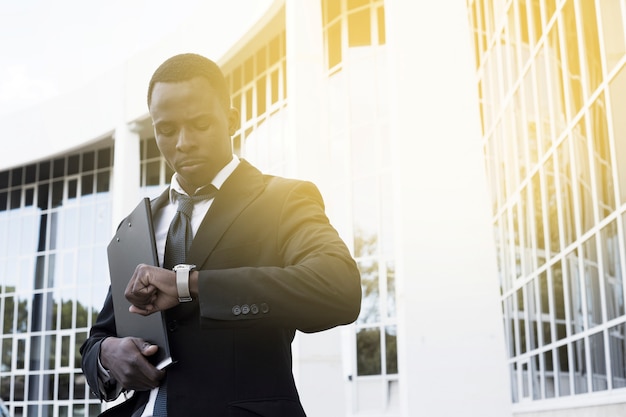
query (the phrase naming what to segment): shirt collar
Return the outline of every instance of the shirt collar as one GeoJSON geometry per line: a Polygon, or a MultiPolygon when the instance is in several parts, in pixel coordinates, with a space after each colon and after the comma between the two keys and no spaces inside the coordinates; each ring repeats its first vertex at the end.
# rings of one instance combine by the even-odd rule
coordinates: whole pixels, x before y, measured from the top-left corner
{"type": "MultiPolygon", "coordinates": [[[[234,154],[231,161],[222,168],[216,175],[211,182],[211,183],[218,191],[224,183],[237,167],[241,160],[234,154]]],[[[174,173],[171,179],[170,189],[169,194],[169,198],[171,203],[175,203],[175,198],[173,194],[173,191],[183,194],[187,195],[187,194],[180,185],[177,178],[178,174],[174,173]]]]}

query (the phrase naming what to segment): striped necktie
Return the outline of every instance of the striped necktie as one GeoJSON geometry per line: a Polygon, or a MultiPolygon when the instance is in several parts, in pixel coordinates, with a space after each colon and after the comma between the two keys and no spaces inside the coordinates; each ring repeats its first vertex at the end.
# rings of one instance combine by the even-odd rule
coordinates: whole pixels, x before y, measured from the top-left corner
{"type": "MultiPolygon", "coordinates": [[[[169,228],[166,242],[163,267],[167,269],[171,269],[178,264],[186,262],[186,258],[193,239],[193,235],[191,225],[191,216],[193,211],[193,207],[196,202],[211,199],[218,190],[212,185],[208,185],[202,193],[191,196],[185,195],[172,190],[178,204],[177,212],[172,221],[169,228]]],[[[160,386],[155,403],[153,413],[153,417],[167,417],[167,381],[165,378],[160,386]]]]}

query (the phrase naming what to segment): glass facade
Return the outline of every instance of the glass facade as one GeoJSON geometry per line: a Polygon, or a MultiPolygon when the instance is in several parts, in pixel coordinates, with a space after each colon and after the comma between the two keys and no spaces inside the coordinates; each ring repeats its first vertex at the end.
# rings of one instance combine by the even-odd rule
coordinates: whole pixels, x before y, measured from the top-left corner
{"type": "Polygon", "coordinates": [[[619,390],[626,387],[626,319],[624,303],[626,192],[626,117],[626,3],[622,0],[468,0],[469,21],[472,26],[486,168],[491,194],[494,235],[496,241],[502,307],[513,403],[524,403],[549,400],[619,390]]]}
{"type": "Polygon", "coordinates": [[[108,139],[87,150],[49,160],[10,169],[0,173],[0,315],[3,325],[1,340],[0,395],[14,416],[96,416],[101,410],[100,402],[92,397],[81,371],[79,350],[104,301],[109,281],[106,248],[111,236],[111,203],[109,190],[112,164],[112,140],[108,139]]]}
{"type": "Polygon", "coordinates": [[[331,140],[332,176],[336,181],[331,198],[352,208],[353,251],[361,272],[363,293],[362,310],[355,326],[354,359],[352,380],[353,412],[388,412],[398,409],[398,372],[396,343],[397,323],[392,216],[391,171],[392,163],[389,150],[388,135],[389,125],[386,82],[388,77],[384,11],[384,2],[380,0],[322,0],[322,13],[325,57],[329,88],[328,107],[328,134],[331,140]]]}
{"type": "Polygon", "coordinates": [[[288,145],[286,137],[287,114],[286,67],[286,42],[284,28],[278,34],[271,36],[268,42],[263,44],[247,55],[237,57],[242,62],[229,71],[225,71],[225,76],[230,86],[232,106],[240,110],[240,127],[233,137],[233,147],[236,154],[252,161],[265,172],[285,176],[288,145]]]}

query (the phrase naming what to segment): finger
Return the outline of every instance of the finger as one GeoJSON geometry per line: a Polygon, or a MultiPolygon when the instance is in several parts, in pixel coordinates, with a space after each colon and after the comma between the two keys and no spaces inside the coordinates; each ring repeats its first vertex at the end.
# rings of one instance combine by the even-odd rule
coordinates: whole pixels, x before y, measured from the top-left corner
{"type": "Polygon", "coordinates": [[[136,314],[142,315],[143,316],[147,316],[155,312],[155,308],[153,304],[149,304],[142,307],[141,307],[134,305],[130,305],[129,310],[129,312],[136,314]]]}

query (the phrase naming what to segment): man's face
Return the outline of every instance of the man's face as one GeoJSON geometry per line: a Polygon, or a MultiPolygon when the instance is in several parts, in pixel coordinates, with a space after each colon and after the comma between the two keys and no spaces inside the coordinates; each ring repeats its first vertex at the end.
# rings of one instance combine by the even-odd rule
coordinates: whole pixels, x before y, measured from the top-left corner
{"type": "Polygon", "coordinates": [[[202,77],[197,77],[187,81],[171,83],[158,82],[154,86],[149,110],[154,124],[157,145],[169,165],[178,173],[181,186],[189,193],[193,193],[197,188],[209,184],[214,177],[232,158],[231,135],[235,132],[238,119],[236,109],[226,110],[220,102],[219,98],[209,81],[202,77]]]}

